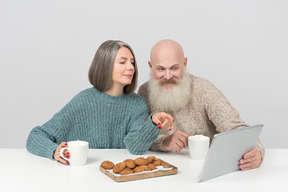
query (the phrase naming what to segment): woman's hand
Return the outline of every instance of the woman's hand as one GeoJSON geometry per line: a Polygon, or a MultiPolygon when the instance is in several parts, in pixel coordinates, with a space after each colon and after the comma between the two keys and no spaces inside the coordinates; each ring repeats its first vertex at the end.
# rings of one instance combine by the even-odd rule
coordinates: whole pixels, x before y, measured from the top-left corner
{"type": "MultiPolygon", "coordinates": [[[[59,162],[64,164],[69,165],[69,162],[63,159],[60,155],[60,150],[63,148],[68,146],[69,145],[65,142],[62,142],[56,149],[54,152],[54,155],[53,156],[55,160],[59,162]]],[[[66,148],[63,152],[63,156],[68,159],[70,158],[70,154],[68,150],[66,148]]]]}
{"type": "Polygon", "coordinates": [[[170,128],[167,130],[171,131],[174,127],[174,123],[173,125],[174,120],[173,120],[172,116],[164,112],[158,112],[160,113],[155,113],[152,117],[152,119],[153,123],[157,125],[158,127],[158,129],[163,129],[170,128]]]}

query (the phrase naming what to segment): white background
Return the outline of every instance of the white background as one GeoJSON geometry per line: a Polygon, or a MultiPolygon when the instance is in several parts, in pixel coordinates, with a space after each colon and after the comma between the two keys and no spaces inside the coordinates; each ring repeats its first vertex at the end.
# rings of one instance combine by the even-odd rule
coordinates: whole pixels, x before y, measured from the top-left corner
{"type": "Polygon", "coordinates": [[[29,0],[0,0],[0,84],[1,88],[0,101],[0,147],[25,147],[26,139],[32,128],[47,121],[67,103],[76,94],[82,90],[91,86],[88,81],[88,69],[95,53],[101,43],[109,39],[118,39],[126,42],[131,45],[135,53],[139,69],[139,79],[138,87],[148,79],[150,70],[147,63],[151,47],[158,41],[167,38],[176,40],[183,46],[185,54],[188,58],[188,71],[193,74],[207,79],[216,85],[224,94],[235,108],[239,110],[242,119],[249,124],[264,123],[264,128],[260,136],[262,142],[266,148],[288,148],[287,140],[288,96],[287,88],[288,40],[288,1],[282,0],[182,0],[148,0],[144,1],[126,0],[107,0],[103,1],[91,0],[51,0],[47,1],[29,0]]]}

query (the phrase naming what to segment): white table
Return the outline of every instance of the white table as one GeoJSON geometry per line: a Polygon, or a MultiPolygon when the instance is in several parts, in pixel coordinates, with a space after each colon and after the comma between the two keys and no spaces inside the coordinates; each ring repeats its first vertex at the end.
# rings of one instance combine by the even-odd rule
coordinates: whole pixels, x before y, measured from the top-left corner
{"type": "Polygon", "coordinates": [[[49,159],[36,156],[26,151],[26,149],[1,149],[0,150],[1,155],[0,162],[0,192],[21,192],[48,191],[87,192],[112,191],[119,192],[136,191],[134,192],[143,191],[174,191],[178,192],[185,191],[230,191],[236,192],[251,191],[262,191],[282,189],[287,189],[288,177],[288,149],[266,149],[266,155],[261,167],[257,169],[246,171],[238,171],[200,183],[196,183],[203,161],[190,159],[189,154],[187,150],[183,150],[179,153],[148,152],[140,157],[146,157],[152,155],[160,158],[177,167],[178,167],[178,174],[174,175],[124,182],[116,182],[99,171],[99,166],[103,160],[110,160],[115,162],[130,158],[136,158],[140,156],[132,155],[125,149],[90,149],[87,165],[80,167],[74,167],[63,165],[55,161],[49,159]]]}

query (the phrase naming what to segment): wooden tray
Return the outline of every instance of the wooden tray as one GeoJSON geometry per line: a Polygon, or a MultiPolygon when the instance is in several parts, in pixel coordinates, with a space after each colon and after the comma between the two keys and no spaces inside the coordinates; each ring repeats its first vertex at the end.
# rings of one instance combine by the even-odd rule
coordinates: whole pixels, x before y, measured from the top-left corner
{"type": "Polygon", "coordinates": [[[162,165],[164,168],[168,168],[172,167],[172,169],[168,170],[161,170],[149,173],[150,172],[139,174],[134,174],[122,176],[121,175],[117,176],[116,176],[108,171],[102,167],[100,165],[100,171],[104,173],[104,174],[108,176],[112,179],[117,182],[131,181],[134,180],[150,178],[162,176],[177,174],[178,170],[178,168],[162,160],[162,165]]]}

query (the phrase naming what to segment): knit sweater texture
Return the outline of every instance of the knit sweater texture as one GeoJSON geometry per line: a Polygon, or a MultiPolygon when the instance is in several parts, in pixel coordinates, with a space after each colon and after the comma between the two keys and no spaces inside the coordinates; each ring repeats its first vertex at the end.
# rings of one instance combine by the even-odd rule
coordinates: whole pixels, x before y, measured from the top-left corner
{"type": "MultiPolygon", "coordinates": [[[[237,110],[233,107],[225,97],[212,83],[207,80],[190,74],[191,96],[188,102],[184,107],[177,111],[164,111],[171,115],[175,119],[174,125],[174,129],[170,132],[165,129],[161,130],[159,135],[156,141],[151,146],[150,150],[156,150],[165,151],[162,147],[162,143],[164,139],[168,136],[172,134],[177,130],[184,132],[190,135],[203,135],[213,138],[214,134],[248,126],[244,121],[242,121],[237,110]]],[[[149,95],[148,91],[149,81],[140,86],[138,93],[146,99],[148,103],[149,107],[149,112],[154,113],[153,108],[149,99],[149,95]]],[[[263,159],[264,155],[264,148],[259,140],[258,141],[255,147],[260,150],[263,159]]]]}
{"type": "Polygon", "coordinates": [[[26,145],[27,150],[32,153],[41,156],[53,159],[54,150],[58,147],[61,142],[67,142],[75,140],[81,140],[89,142],[89,148],[108,148],[121,149],[126,148],[133,154],[139,155],[145,153],[159,134],[159,130],[148,115],[148,109],[146,101],[140,96],[134,93],[129,95],[123,94],[119,96],[112,96],[99,91],[93,87],[85,90],[76,95],[72,100],[57,113],[47,122],[41,126],[35,127],[30,133],[27,140],[26,145]]]}

